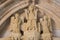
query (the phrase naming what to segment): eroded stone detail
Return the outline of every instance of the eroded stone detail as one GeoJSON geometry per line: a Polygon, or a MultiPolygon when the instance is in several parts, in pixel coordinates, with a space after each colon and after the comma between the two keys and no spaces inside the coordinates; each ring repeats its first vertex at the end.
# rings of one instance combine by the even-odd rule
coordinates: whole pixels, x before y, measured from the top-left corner
{"type": "MultiPolygon", "coordinates": [[[[16,13],[14,10],[15,8],[13,7],[12,15],[11,16],[9,14],[7,15],[11,17],[10,18],[10,23],[9,28],[10,29],[8,29],[10,34],[5,38],[0,38],[0,40],[52,40],[52,35],[53,37],[52,30],[53,32],[52,27],[52,23],[50,22],[52,22],[51,18],[52,17],[47,15],[48,12],[44,12],[46,11],[42,9],[44,8],[47,4],[48,5],[51,5],[47,3],[50,3],[50,2],[45,3],[47,2],[45,1],[49,1],[47,0],[42,0],[44,1],[41,0],[41,4],[37,4],[39,5],[35,4],[35,0],[31,0],[33,1],[30,0],[25,0],[27,5],[28,3],[29,5],[28,6],[20,10],[24,11],[22,12],[19,10],[18,10],[21,6],[18,5],[20,3],[18,3],[16,9],[17,8],[18,8],[16,13]],[[41,5],[44,3],[46,4],[46,5],[41,5]],[[29,3],[29,1],[30,1],[32,2],[29,3]],[[19,6],[19,8],[17,7],[19,6]],[[43,6],[43,8],[41,7],[43,6]],[[27,2],[27,1],[28,1],[28,2],[27,2]]],[[[25,4],[23,0],[21,5],[24,6],[25,4]]],[[[9,12],[6,13],[11,13],[10,11],[11,11],[10,9],[9,12]]],[[[5,17],[9,18],[7,16],[5,17]]],[[[57,18],[55,15],[56,19],[57,19],[57,18]]],[[[50,6],[48,6],[48,7],[49,7],[50,6]]],[[[51,12],[50,11],[50,13],[51,13],[51,12]]],[[[3,20],[4,20],[4,19],[3,18],[3,20]]],[[[58,19],[58,21],[59,21],[59,20],[58,19]]],[[[3,22],[2,21],[2,23],[3,23],[3,22]]]]}

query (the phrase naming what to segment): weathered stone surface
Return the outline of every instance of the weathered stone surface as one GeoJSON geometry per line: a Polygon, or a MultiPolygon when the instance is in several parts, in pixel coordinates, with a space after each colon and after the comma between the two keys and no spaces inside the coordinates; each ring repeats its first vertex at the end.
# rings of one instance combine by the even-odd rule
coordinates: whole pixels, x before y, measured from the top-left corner
{"type": "Polygon", "coordinates": [[[0,31],[0,36],[1,34],[0,39],[1,40],[52,40],[56,38],[52,38],[56,36],[52,35],[55,33],[53,33],[55,29],[60,29],[59,25],[60,27],[60,17],[59,19],[60,16],[58,15],[60,12],[60,10],[59,3],[56,4],[55,2],[57,1],[51,0],[1,0],[0,3],[0,28],[1,26],[0,31]],[[8,20],[9,17],[9,19],[8,24],[6,20],[8,20]]]}

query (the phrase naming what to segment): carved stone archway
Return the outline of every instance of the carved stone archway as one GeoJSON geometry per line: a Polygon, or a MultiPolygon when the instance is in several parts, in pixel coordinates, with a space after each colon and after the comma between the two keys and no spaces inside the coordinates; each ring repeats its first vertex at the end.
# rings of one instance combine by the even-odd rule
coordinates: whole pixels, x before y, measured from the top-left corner
{"type": "MultiPolygon", "coordinates": [[[[0,35],[3,35],[1,36],[0,36],[0,40],[57,40],[58,39],[59,40],[59,38],[57,38],[57,33],[54,31],[59,30],[60,30],[60,14],[59,16],[60,12],[60,6],[58,2],[57,4],[55,0],[36,0],[38,1],[34,0],[1,0],[0,3],[0,35]]],[[[60,37],[59,35],[58,37],[60,37]]]]}

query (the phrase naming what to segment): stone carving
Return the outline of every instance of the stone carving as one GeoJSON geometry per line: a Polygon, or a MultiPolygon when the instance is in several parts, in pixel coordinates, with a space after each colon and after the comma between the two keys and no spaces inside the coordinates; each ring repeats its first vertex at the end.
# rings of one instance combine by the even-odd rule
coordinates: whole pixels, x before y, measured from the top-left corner
{"type": "Polygon", "coordinates": [[[52,35],[49,30],[49,27],[51,26],[47,26],[51,24],[49,24],[50,22],[48,18],[48,16],[45,16],[41,19],[40,19],[43,29],[42,39],[45,40],[51,40],[52,35]]]}
{"type": "Polygon", "coordinates": [[[23,32],[24,30],[24,35],[22,39],[23,40],[39,40],[40,38],[40,32],[38,31],[37,24],[37,15],[36,17],[37,12],[35,15],[33,8],[33,6],[32,4],[29,8],[30,13],[26,16],[28,17],[27,20],[28,18],[27,23],[23,23],[22,28],[23,32]],[[32,12],[32,10],[33,10],[33,11],[32,12]]]}
{"type": "Polygon", "coordinates": [[[9,32],[8,36],[5,37],[4,35],[6,34],[4,33],[3,32],[4,36],[3,34],[2,39],[0,36],[0,40],[53,40],[53,32],[52,34],[53,30],[52,28],[55,26],[53,26],[56,22],[56,25],[59,25],[60,21],[60,19],[57,15],[56,17],[56,13],[59,13],[60,11],[59,12],[60,8],[60,7],[57,6],[59,5],[53,4],[52,0],[1,0],[0,3],[0,14],[1,12],[0,17],[0,27],[2,27],[1,29],[0,30],[2,32],[1,30],[5,27],[7,26],[4,26],[4,27],[1,25],[5,23],[6,24],[7,23],[6,20],[9,19],[9,23],[7,24],[9,24],[7,29],[5,30],[8,30],[8,34],[9,32]],[[55,23],[52,23],[52,19],[54,22],[55,23]]]}

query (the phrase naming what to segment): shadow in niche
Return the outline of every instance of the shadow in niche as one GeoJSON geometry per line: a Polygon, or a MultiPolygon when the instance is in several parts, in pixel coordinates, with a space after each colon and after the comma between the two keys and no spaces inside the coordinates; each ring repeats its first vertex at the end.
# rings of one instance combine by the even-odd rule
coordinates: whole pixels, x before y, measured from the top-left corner
{"type": "Polygon", "coordinates": [[[24,33],[21,29],[20,31],[20,32],[23,37],[24,33]]]}
{"type": "Polygon", "coordinates": [[[35,4],[39,4],[39,1],[41,0],[35,0],[35,4]]]}
{"type": "Polygon", "coordinates": [[[7,30],[10,22],[10,18],[9,18],[1,25],[0,30],[0,38],[3,38],[5,33],[7,30]]]}

